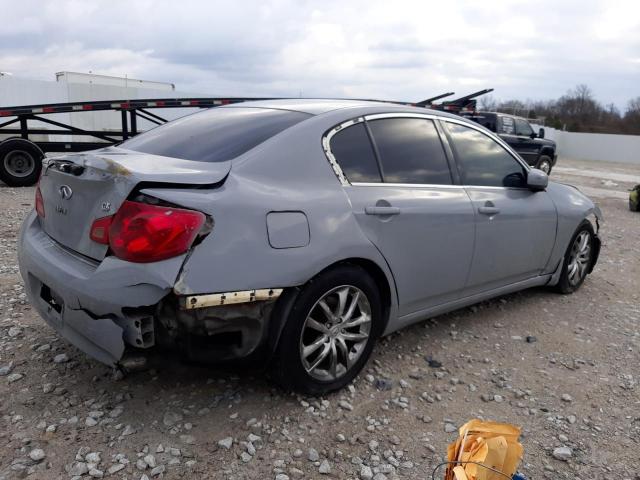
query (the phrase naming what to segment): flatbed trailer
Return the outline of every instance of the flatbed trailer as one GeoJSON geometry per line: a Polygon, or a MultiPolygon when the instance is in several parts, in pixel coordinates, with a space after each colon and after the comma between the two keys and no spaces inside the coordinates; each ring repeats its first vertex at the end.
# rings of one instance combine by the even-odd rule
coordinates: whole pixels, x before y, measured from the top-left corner
{"type": "MultiPolygon", "coordinates": [[[[33,185],[38,181],[42,167],[42,160],[47,152],[78,152],[92,150],[119,143],[140,133],[137,120],[143,119],[157,126],[169,121],[151,110],[155,109],[178,108],[210,108],[230,104],[258,100],[272,100],[277,98],[269,97],[227,97],[223,98],[166,98],[123,100],[109,100],[0,107],[0,135],[9,135],[7,139],[0,141],[0,180],[10,186],[26,186],[33,185]],[[105,130],[90,130],[81,128],[49,118],[53,114],[89,112],[98,111],[120,111],[121,123],[119,129],[113,131],[105,130]],[[38,140],[31,138],[36,135],[59,135],[72,136],[74,140],[68,141],[38,140]],[[89,139],[82,141],[75,140],[77,136],[89,139]],[[45,125],[33,126],[35,121],[45,125]]],[[[475,97],[493,90],[488,89],[458,99],[437,104],[432,102],[455,94],[450,92],[418,102],[382,101],[390,103],[416,106],[458,113],[475,110],[475,97]]]]}

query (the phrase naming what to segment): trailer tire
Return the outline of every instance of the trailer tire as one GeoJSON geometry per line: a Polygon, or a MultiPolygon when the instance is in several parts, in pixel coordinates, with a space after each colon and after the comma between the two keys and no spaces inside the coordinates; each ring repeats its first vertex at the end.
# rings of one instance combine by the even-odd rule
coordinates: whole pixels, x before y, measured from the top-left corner
{"type": "Polygon", "coordinates": [[[7,185],[11,187],[17,187],[34,185],[38,180],[41,172],[44,155],[41,149],[31,141],[19,138],[11,138],[0,143],[0,179],[7,185]]]}

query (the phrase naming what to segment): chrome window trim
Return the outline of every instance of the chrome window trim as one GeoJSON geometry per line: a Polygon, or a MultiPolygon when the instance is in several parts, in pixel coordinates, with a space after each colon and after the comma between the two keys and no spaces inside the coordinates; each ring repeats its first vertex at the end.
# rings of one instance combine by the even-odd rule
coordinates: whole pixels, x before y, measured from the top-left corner
{"type": "Polygon", "coordinates": [[[440,116],[433,114],[411,113],[407,112],[401,112],[397,113],[387,113],[373,114],[365,115],[364,117],[367,121],[380,119],[391,118],[422,118],[426,119],[437,120],[441,118],[440,116]]]}
{"type": "MultiPolygon", "coordinates": [[[[528,172],[531,168],[528,164],[519,158],[518,154],[505,142],[497,135],[485,129],[479,125],[474,125],[469,122],[447,117],[440,117],[439,119],[444,122],[454,123],[477,131],[489,138],[495,141],[500,145],[528,172]]],[[[499,188],[506,188],[504,187],[496,187],[499,188]]]]}
{"type": "Polygon", "coordinates": [[[372,182],[354,182],[350,184],[353,186],[371,187],[380,186],[386,187],[405,188],[438,188],[457,189],[461,189],[465,187],[461,185],[453,185],[431,184],[423,184],[401,183],[396,183],[382,182],[378,183],[372,182]]]}
{"type": "Polygon", "coordinates": [[[335,126],[324,135],[322,139],[322,147],[334,172],[343,186],[350,185],[350,183],[346,177],[330,148],[330,142],[334,135],[346,128],[356,124],[364,122],[364,117],[358,117],[341,123],[335,126]]]}
{"type": "Polygon", "coordinates": [[[350,182],[347,178],[331,150],[330,143],[333,136],[344,129],[356,124],[364,122],[365,120],[372,120],[384,118],[421,118],[433,120],[435,124],[440,117],[437,115],[416,113],[401,112],[397,113],[386,113],[365,115],[340,123],[328,131],[322,138],[322,147],[334,172],[343,186],[353,185],[358,186],[371,186],[375,185],[398,186],[405,186],[415,188],[425,185],[429,187],[432,186],[440,186],[449,187],[458,185],[420,184],[393,184],[382,181],[378,183],[374,182],[369,183],[365,182],[350,182]]]}
{"type": "Polygon", "coordinates": [[[398,113],[384,113],[364,115],[341,123],[329,130],[322,138],[322,145],[328,160],[334,172],[343,186],[356,186],[360,187],[387,186],[399,188],[478,188],[494,190],[529,190],[525,187],[515,187],[471,185],[419,184],[390,183],[382,182],[349,182],[331,150],[330,143],[333,136],[344,129],[356,124],[371,120],[390,118],[420,118],[452,123],[476,130],[490,139],[495,141],[507,151],[527,172],[532,168],[518,157],[516,153],[497,135],[472,122],[466,120],[446,117],[434,114],[423,113],[396,112],[398,113]]]}
{"type": "Polygon", "coordinates": [[[363,182],[354,182],[349,185],[360,187],[382,187],[409,188],[448,189],[464,189],[468,188],[496,190],[528,190],[528,188],[520,187],[488,186],[480,185],[453,185],[431,184],[417,184],[395,183],[389,183],[381,182],[377,183],[363,182]]]}

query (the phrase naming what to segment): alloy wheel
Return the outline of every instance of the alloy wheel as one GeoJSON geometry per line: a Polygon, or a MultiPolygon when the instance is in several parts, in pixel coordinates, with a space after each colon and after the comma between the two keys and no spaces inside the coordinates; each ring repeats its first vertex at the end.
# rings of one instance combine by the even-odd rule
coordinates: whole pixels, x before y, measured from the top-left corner
{"type": "Polygon", "coordinates": [[[583,280],[587,273],[587,269],[591,258],[591,236],[588,231],[583,230],[576,237],[571,248],[567,271],[569,283],[574,286],[579,284],[583,280]]]}
{"type": "Polygon", "coordinates": [[[300,338],[300,358],[307,373],[315,379],[326,381],[333,381],[345,375],[361,356],[367,345],[371,332],[371,309],[369,301],[363,291],[353,286],[345,285],[334,288],[323,295],[312,307],[304,322],[300,338]]]}
{"type": "Polygon", "coordinates": [[[543,161],[539,166],[538,168],[542,171],[548,175],[550,173],[551,167],[550,163],[546,161],[543,161]]]}

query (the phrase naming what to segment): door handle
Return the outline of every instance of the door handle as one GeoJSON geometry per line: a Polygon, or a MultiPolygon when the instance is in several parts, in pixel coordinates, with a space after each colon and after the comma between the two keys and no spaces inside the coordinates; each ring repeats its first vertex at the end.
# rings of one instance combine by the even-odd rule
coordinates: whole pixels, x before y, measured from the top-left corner
{"type": "Polygon", "coordinates": [[[396,215],[400,214],[400,208],[396,207],[388,206],[368,206],[364,208],[367,215],[377,215],[381,216],[392,215],[396,215]]]}
{"type": "Polygon", "coordinates": [[[494,206],[483,206],[478,208],[479,213],[487,215],[494,215],[499,213],[500,209],[494,206]]]}

